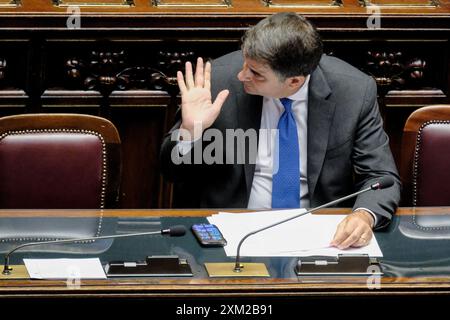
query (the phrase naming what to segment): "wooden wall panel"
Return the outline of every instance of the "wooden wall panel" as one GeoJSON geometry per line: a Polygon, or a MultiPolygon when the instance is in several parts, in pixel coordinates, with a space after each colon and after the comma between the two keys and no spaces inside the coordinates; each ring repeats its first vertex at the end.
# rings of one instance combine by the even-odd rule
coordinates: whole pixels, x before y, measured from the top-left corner
{"type": "Polygon", "coordinates": [[[160,143],[164,133],[171,123],[177,104],[177,88],[174,84],[176,70],[183,68],[184,61],[200,56],[214,58],[239,48],[240,39],[247,28],[269,14],[280,11],[296,11],[304,14],[317,26],[324,40],[326,52],[345,60],[373,76],[377,80],[380,106],[395,158],[399,164],[401,131],[408,115],[414,110],[427,104],[449,103],[450,75],[450,0],[440,0],[438,7],[435,0],[370,0],[381,7],[369,6],[369,0],[328,1],[324,0],[236,0],[232,1],[210,0],[158,0],[82,1],[92,5],[67,9],[74,1],[64,0],[18,1],[0,0],[0,116],[23,113],[40,112],[48,113],[63,112],[83,113],[103,116],[111,120],[118,128],[122,138],[124,156],[122,190],[120,203],[123,208],[154,208],[168,205],[168,186],[161,184],[158,155],[160,143]],[[73,28],[78,20],[80,28],[73,28]]]}

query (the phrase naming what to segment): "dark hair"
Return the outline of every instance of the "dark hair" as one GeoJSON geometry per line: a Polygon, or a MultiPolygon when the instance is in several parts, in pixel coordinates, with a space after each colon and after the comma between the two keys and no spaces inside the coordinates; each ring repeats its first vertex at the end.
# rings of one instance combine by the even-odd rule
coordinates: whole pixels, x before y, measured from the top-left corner
{"type": "Polygon", "coordinates": [[[317,66],[323,52],[323,46],[319,34],[312,24],[302,16],[292,12],[282,12],[270,16],[262,20],[252,28],[248,29],[243,38],[242,49],[245,57],[259,61],[268,64],[275,73],[283,80],[289,77],[298,76],[305,76],[311,73],[317,66]]]}

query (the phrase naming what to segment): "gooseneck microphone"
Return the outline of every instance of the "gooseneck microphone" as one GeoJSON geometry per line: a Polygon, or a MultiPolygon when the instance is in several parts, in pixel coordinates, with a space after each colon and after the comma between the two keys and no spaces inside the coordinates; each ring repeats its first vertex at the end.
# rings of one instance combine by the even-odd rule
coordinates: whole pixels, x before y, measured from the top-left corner
{"type": "Polygon", "coordinates": [[[234,272],[241,272],[242,266],[240,262],[240,249],[244,241],[251,236],[255,234],[268,229],[284,223],[302,216],[316,211],[320,209],[328,207],[349,199],[356,196],[371,190],[379,190],[384,189],[390,187],[394,184],[394,180],[391,176],[387,176],[382,178],[377,182],[364,189],[330,202],[324,204],[289,218],[280,221],[269,225],[251,232],[244,236],[240,241],[237,248],[237,252],[235,262],[234,272]]]}
{"type": "Polygon", "coordinates": [[[2,273],[5,275],[9,275],[11,273],[12,269],[9,264],[9,260],[12,253],[16,251],[25,247],[42,245],[51,244],[58,244],[78,242],[85,241],[120,238],[149,235],[154,235],[158,234],[171,236],[176,237],[185,235],[186,231],[185,226],[181,225],[177,225],[169,228],[156,231],[137,233],[118,235],[101,236],[97,237],[81,238],[77,238],[61,240],[57,240],[38,242],[32,242],[23,244],[16,247],[11,250],[5,255],[5,259],[4,268],[2,273]]]}

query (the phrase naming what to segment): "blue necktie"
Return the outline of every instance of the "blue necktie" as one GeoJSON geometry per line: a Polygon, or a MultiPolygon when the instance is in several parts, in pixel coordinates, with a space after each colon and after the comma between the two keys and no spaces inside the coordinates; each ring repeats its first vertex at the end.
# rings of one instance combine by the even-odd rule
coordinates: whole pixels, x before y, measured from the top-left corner
{"type": "Polygon", "coordinates": [[[296,208],[300,207],[300,165],[299,148],[297,128],[294,116],[292,112],[292,100],[287,98],[280,99],[285,109],[278,122],[278,138],[275,143],[274,166],[272,192],[272,208],[296,208]],[[278,146],[278,163],[276,152],[278,146]],[[278,139],[278,145],[276,144],[278,139]]]}

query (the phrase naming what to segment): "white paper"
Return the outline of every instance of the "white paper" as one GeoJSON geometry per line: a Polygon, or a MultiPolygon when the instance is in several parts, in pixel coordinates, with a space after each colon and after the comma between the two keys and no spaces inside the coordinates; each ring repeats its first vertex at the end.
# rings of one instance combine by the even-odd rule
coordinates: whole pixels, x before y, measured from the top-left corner
{"type": "MultiPolygon", "coordinates": [[[[325,215],[307,214],[272,228],[260,232],[247,238],[241,246],[241,256],[296,256],[300,257],[316,255],[337,257],[338,254],[366,254],[372,257],[383,257],[375,236],[367,246],[360,248],[352,248],[341,250],[329,246],[338,225],[345,217],[345,215],[325,215]]],[[[247,234],[251,232],[287,218],[297,215],[306,211],[304,209],[269,211],[241,213],[229,213],[221,212],[208,218],[209,222],[215,224],[221,231],[228,243],[225,247],[226,256],[235,256],[239,241],[247,234]]]]}
{"type": "Polygon", "coordinates": [[[87,259],[24,259],[24,263],[31,278],[36,279],[106,279],[106,275],[98,258],[91,258],[87,259]]]}

